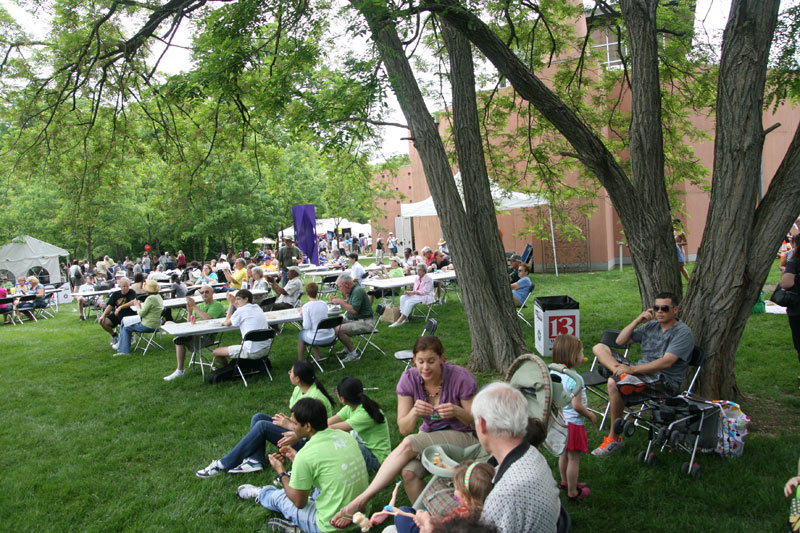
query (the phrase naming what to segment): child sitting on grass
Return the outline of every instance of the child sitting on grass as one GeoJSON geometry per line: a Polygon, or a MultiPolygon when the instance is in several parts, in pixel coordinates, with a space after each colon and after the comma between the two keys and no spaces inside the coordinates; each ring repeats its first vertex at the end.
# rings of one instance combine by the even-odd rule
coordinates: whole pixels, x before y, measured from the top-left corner
{"type": "MultiPolygon", "coordinates": [[[[573,398],[571,403],[563,407],[564,418],[568,423],[568,438],[566,450],[559,459],[559,467],[561,478],[560,489],[566,489],[569,501],[582,501],[590,495],[590,490],[585,483],[578,483],[581,454],[588,452],[588,443],[586,431],[584,425],[584,418],[589,418],[593,425],[597,425],[597,416],[588,409],[585,389],[573,398]]],[[[584,357],[582,342],[576,337],[572,335],[561,335],[556,338],[553,348],[553,362],[565,365],[569,369],[577,369],[583,362],[584,357]]],[[[565,390],[571,390],[575,385],[574,380],[568,376],[559,373],[565,390]]]]}

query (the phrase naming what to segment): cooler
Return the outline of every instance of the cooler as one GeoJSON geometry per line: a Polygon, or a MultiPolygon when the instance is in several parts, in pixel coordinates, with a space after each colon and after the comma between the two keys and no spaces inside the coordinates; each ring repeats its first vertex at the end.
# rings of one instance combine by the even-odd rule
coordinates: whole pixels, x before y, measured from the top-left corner
{"type": "Polygon", "coordinates": [[[535,347],[538,353],[545,357],[551,357],[553,344],[556,337],[562,334],[570,334],[580,338],[579,303],[570,297],[563,294],[563,296],[536,297],[534,301],[534,313],[535,347]]]}

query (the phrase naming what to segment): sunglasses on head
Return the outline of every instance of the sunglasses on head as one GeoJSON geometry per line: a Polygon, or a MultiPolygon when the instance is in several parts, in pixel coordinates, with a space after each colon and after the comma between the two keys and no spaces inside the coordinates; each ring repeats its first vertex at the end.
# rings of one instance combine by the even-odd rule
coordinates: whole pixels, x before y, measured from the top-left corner
{"type": "Polygon", "coordinates": [[[658,306],[660,305],[655,305],[651,308],[656,312],[658,311],[667,312],[671,310],[673,306],[668,305],[664,305],[658,306]]]}

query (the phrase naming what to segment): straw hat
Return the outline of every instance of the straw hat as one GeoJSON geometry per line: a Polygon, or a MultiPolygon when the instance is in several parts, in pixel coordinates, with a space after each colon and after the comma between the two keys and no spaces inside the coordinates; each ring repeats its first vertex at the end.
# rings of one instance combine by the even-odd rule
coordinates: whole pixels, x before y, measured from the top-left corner
{"type": "Polygon", "coordinates": [[[156,294],[160,291],[160,287],[155,280],[149,280],[144,283],[143,288],[147,293],[152,294],[156,294]]]}
{"type": "Polygon", "coordinates": [[[437,246],[442,246],[447,244],[446,239],[445,241],[442,237],[438,242],[437,246]]]}

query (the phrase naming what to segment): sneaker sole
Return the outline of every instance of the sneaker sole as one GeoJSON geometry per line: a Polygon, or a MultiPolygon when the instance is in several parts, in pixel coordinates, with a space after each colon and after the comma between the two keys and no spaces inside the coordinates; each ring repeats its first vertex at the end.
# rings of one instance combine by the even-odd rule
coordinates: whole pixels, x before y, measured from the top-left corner
{"type": "Polygon", "coordinates": [[[253,473],[263,471],[263,468],[259,468],[255,469],[251,469],[243,470],[233,469],[228,471],[229,474],[242,474],[253,473]]]}
{"type": "Polygon", "coordinates": [[[624,384],[617,387],[622,395],[629,395],[635,393],[640,393],[644,392],[645,388],[645,384],[624,384]]]}

